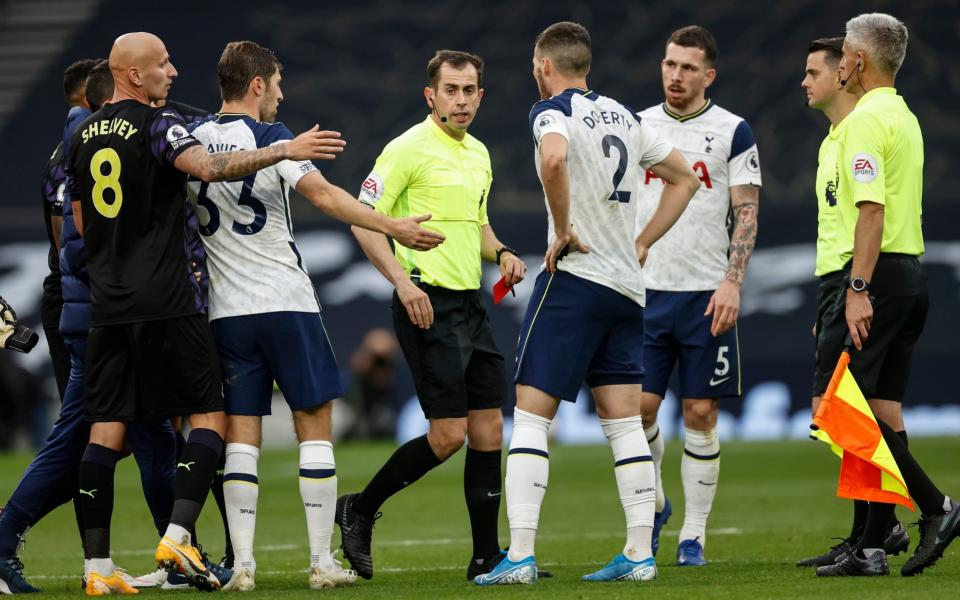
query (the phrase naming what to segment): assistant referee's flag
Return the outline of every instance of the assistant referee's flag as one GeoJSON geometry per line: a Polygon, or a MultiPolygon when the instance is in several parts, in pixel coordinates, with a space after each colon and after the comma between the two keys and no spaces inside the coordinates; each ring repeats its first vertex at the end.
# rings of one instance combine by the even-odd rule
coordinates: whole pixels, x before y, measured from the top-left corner
{"type": "Polygon", "coordinates": [[[901,473],[884,439],[872,411],[848,368],[851,356],[844,350],[813,420],[811,437],[829,444],[834,452],[842,458],[837,495],[844,498],[900,504],[914,511],[914,506],[901,473]]]}

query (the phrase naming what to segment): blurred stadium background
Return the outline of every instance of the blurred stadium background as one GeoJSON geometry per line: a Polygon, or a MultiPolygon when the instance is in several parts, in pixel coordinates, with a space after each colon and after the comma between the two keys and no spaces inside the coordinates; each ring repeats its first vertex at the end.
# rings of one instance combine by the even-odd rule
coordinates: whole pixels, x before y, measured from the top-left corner
{"type": "MultiPolygon", "coordinates": [[[[126,31],[149,30],[164,39],[180,74],[170,98],[213,110],[219,107],[215,68],[226,42],[250,38],[275,50],[284,66],[284,99],[279,116],[295,133],[315,124],[342,131],[349,150],[335,162],[320,165],[328,179],[356,192],[383,145],[425,115],[422,98],[425,64],[436,48],[476,51],[486,58],[485,95],[473,133],[489,146],[495,170],[490,219],[502,239],[522,251],[531,267],[541,262],[546,229],[543,199],[534,169],[526,112],[537,97],[529,66],[534,36],[556,20],[575,20],[589,27],[595,43],[591,87],[639,109],[662,101],[658,64],[667,35],[680,26],[695,23],[711,28],[720,45],[719,76],[709,96],[751,123],[759,144],[764,179],[758,244],[744,289],[740,330],[745,397],[722,404],[721,436],[763,440],[807,436],[815,283],[813,274],[816,210],[813,186],[818,146],[828,126],[822,114],[807,109],[799,86],[809,40],[842,33],[845,20],[868,9],[889,12],[906,21],[911,43],[897,85],[920,120],[926,140],[925,227],[932,310],[915,356],[906,417],[911,435],[960,433],[960,404],[950,377],[958,358],[960,287],[960,213],[955,184],[960,97],[960,10],[955,0],[853,2],[797,0],[787,3],[723,0],[687,2],[486,2],[467,0],[459,3],[370,1],[307,3],[292,0],[146,3],[117,0],[0,0],[0,169],[4,175],[0,205],[0,293],[15,305],[24,323],[39,330],[39,304],[47,254],[39,189],[42,168],[62,131],[66,110],[61,85],[63,69],[76,59],[107,56],[113,39],[126,31]]],[[[384,332],[367,335],[374,328],[391,328],[387,306],[392,289],[366,261],[348,231],[303,202],[293,206],[298,241],[324,307],[324,318],[351,392],[338,410],[342,436],[409,438],[424,428],[407,369],[384,332]]],[[[0,354],[0,407],[6,423],[0,432],[0,446],[27,445],[43,439],[58,404],[44,341],[29,355],[0,354]]],[[[532,279],[518,288],[518,296],[490,310],[500,349],[510,360],[532,279]]],[[[602,440],[588,401],[565,406],[556,428],[560,441],[587,442],[602,440]]],[[[668,399],[661,422],[666,436],[676,435],[677,403],[668,399]]],[[[267,443],[289,440],[289,425],[276,418],[267,443]]],[[[484,283],[487,290],[496,278],[491,268],[484,283]]]]}

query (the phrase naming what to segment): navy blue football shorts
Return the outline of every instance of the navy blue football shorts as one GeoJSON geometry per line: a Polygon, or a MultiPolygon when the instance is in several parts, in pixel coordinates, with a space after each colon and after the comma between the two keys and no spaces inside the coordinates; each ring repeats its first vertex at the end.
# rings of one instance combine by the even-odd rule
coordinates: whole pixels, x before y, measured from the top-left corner
{"type": "Polygon", "coordinates": [[[585,382],[592,388],[608,385],[641,384],[644,378],[643,358],[644,308],[624,295],[606,286],[560,271],[551,274],[544,270],[538,276],[522,325],[518,344],[515,382],[533,387],[564,400],[575,401],[581,385],[585,382]]]}
{"type": "Polygon", "coordinates": [[[644,348],[644,363],[646,374],[643,391],[661,396],[665,396],[673,369],[679,365],[679,394],[681,398],[708,398],[734,397],[742,395],[739,356],[739,345],[736,325],[725,333],[715,337],[711,333],[712,316],[704,315],[714,291],[673,292],[647,289],[646,301],[644,348]]]}
{"type": "Polygon", "coordinates": [[[211,321],[220,358],[227,415],[257,416],[270,415],[274,380],[292,410],[305,410],[319,406],[343,395],[339,371],[333,351],[319,314],[300,312],[274,312],[221,318],[211,321]]]}

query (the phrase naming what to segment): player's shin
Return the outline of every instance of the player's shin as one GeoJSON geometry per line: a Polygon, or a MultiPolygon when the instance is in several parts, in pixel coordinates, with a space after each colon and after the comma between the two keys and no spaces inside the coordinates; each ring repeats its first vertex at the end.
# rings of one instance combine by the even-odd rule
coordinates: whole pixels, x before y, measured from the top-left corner
{"type": "Polygon", "coordinates": [[[685,510],[684,521],[679,537],[680,541],[687,540],[698,540],[701,545],[705,547],[706,533],[706,526],[716,492],[720,467],[720,448],[718,432],[715,428],[708,431],[698,431],[686,428],[684,453],[681,463],[681,476],[685,499],[685,510]]]}
{"type": "Polygon", "coordinates": [[[165,535],[176,543],[183,545],[190,543],[189,530],[194,526],[210,489],[223,449],[223,441],[219,434],[210,429],[199,428],[191,431],[185,448],[177,463],[175,491],[175,500],[169,526],[165,535]]]}
{"type": "Polygon", "coordinates": [[[333,567],[330,549],[330,543],[333,531],[337,497],[337,481],[333,448],[332,443],[327,441],[308,441],[300,444],[299,479],[299,487],[305,511],[311,558],[311,566],[329,570],[333,567]]]}
{"type": "Polygon", "coordinates": [[[110,525],[114,500],[114,480],[116,464],[120,457],[120,453],[107,447],[91,443],[86,448],[79,468],[79,494],[85,530],[85,539],[86,559],[90,560],[89,567],[98,574],[108,577],[113,574],[113,567],[110,558],[110,525]]]}
{"type": "Polygon", "coordinates": [[[616,419],[600,419],[602,429],[610,444],[614,457],[615,475],[620,499],[626,519],[627,537],[623,553],[630,561],[640,561],[652,557],[651,546],[655,507],[655,471],[647,439],[642,427],[642,418],[638,416],[616,419]]]}
{"type": "Polygon", "coordinates": [[[549,473],[548,434],[551,420],[516,408],[514,412],[514,426],[507,460],[505,486],[511,539],[508,557],[511,561],[519,561],[534,554],[534,545],[541,507],[547,486],[549,473]]]}
{"type": "Polygon", "coordinates": [[[247,568],[254,573],[256,568],[253,552],[259,487],[258,472],[259,449],[252,445],[237,443],[227,443],[225,453],[224,482],[223,486],[228,525],[231,535],[234,552],[234,565],[236,569],[247,568]]]}
{"type": "Polygon", "coordinates": [[[653,462],[655,475],[656,499],[655,508],[656,512],[663,511],[665,504],[665,496],[662,485],[661,470],[665,447],[664,440],[659,427],[659,423],[654,423],[648,427],[644,427],[645,437],[648,443],[653,462]]]}

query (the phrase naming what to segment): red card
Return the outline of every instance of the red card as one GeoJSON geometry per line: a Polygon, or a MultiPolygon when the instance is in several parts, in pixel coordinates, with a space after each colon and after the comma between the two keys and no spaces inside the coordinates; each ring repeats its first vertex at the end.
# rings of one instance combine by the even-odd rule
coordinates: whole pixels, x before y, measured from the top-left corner
{"type": "Polygon", "coordinates": [[[499,304],[503,298],[507,295],[508,292],[513,292],[512,287],[508,286],[504,276],[499,281],[494,284],[493,289],[493,299],[495,304],[499,304]]]}

